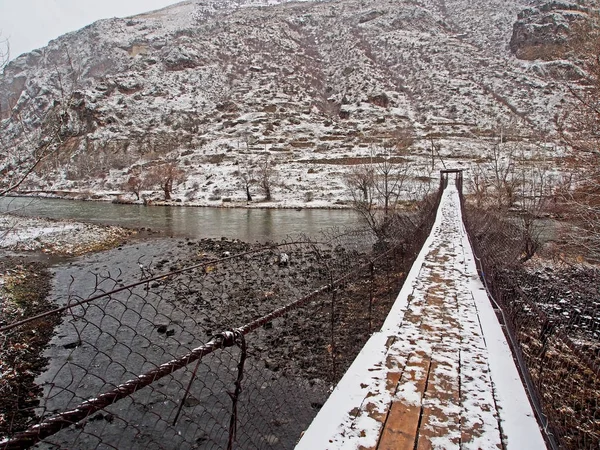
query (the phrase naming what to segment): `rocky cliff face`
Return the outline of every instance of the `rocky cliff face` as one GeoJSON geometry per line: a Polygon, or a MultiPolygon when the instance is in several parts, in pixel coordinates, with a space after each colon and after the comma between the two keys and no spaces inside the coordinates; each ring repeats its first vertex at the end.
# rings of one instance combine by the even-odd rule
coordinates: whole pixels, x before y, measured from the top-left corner
{"type": "MultiPolygon", "coordinates": [[[[245,178],[256,181],[256,172],[266,160],[277,169],[274,198],[287,205],[310,200],[311,204],[330,205],[348,200],[342,177],[350,165],[372,155],[383,142],[410,135],[412,144],[406,156],[414,166],[414,180],[428,180],[440,165],[464,164],[479,158],[493,129],[500,123],[518,123],[521,136],[551,127],[552,111],[561,106],[562,86],[544,72],[542,63],[517,60],[510,48],[520,56],[536,46],[540,34],[561,38],[560,20],[539,31],[536,13],[522,12],[513,32],[516,16],[530,3],[525,0],[340,0],[291,3],[272,1],[246,3],[201,0],[183,2],[165,9],[125,19],[108,19],[56,39],[45,48],[18,57],[6,67],[0,81],[1,140],[8,156],[2,168],[4,174],[18,170],[17,158],[53,133],[61,149],[42,162],[22,188],[71,191],[83,196],[123,192],[127,180],[168,161],[177,166],[175,198],[204,205],[245,199],[245,178]],[[434,146],[440,158],[429,159],[434,146]]],[[[577,17],[577,9],[563,17],[577,17]]]]}
{"type": "Polygon", "coordinates": [[[592,10],[581,5],[569,2],[552,1],[541,3],[540,5],[528,8],[520,12],[514,26],[510,43],[510,47],[517,57],[530,60],[538,59],[549,60],[555,60],[567,56],[572,47],[577,44],[592,27],[592,10]]]}

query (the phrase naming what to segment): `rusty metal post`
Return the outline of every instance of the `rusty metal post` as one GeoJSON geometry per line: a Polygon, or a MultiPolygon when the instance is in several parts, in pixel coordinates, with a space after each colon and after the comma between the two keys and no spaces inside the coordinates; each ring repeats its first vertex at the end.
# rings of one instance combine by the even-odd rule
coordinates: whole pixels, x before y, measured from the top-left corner
{"type": "Polygon", "coordinates": [[[371,261],[370,266],[369,297],[369,307],[368,314],[369,318],[368,323],[368,333],[370,337],[372,330],[372,311],[374,296],[374,263],[375,262],[371,261]]]}
{"type": "Polygon", "coordinates": [[[238,409],[237,407],[242,388],[241,384],[244,376],[244,367],[247,356],[247,347],[245,338],[243,334],[237,330],[235,332],[235,343],[240,349],[240,359],[238,365],[238,374],[235,383],[235,389],[233,393],[229,393],[232,400],[232,412],[230,417],[228,445],[227,450],[233,450],[233,446],[237,435],[238,409]]]}
{"type": "Polygon", "coordinates": [[[391,301],[392,299],[392,289],[391,285],[390,266],[390,262],[389,255],[387,259],[386,257],[386,286],[388,294],[388,300],[391,301]]]}
{"type": "Polygon", "coordinates": [[[396,294],[399,292],[402,287],[402,281],[400,276],[399,275],[400,269],[398,266],[398,246],[396,246],[393,253],[394,259],[394,277],[396,281],[396,294]]]}
{"type": "Polygon", "coordinates": [[[330,312],[331,316],[331,338],[330,347],[332,359],[332,377],[334,381],[336,378],[336,356],[335,333],[335,310],[336,296],[337,290],[332,275],[331,280],[331,287],[332,291],[330,312]]]}

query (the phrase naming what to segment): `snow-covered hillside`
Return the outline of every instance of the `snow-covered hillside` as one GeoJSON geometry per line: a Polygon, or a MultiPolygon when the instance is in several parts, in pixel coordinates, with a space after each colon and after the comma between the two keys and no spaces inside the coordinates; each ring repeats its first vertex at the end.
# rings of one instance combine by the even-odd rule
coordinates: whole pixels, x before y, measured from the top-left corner
{"type": "MultiPolygon", "coordinates": [[[[43,133],[54,132],[60,139],[60,151],[43,161],[20,189],[72,192],[81,197],[123,193],[126,181],[135,175],[140,177],[162,162],[173,161],[179,171],[172,190],[174,199],[197,204],[230,204],[246,200],[245,176],[256,199],[260,197],[256,176],[259,166],[268,160],[274,167],[273,199],[280,205],[342,205],[349,199],[342,175],[363,158],[381,151],[383,143],[409,134],[415,139],[405,156],[412,165],[414,180],[426,181],[444,166],[467,166],[483,157],[496,130],[509,124],[514,134],[527,141],[551,133],[553,115],[562,109],[565,85],[548,74],[554,62],[517,59],[509,46],[518,14],[535,2],[524,0],[339,0],[313,2],[189,0],[164,9],[129,18],[103,20],[52,41],[47,47],[18,57],[6,67],[0,81],[1,140],[8,156],[1,173],[13,174],[17,169],[14,158],[45,141],[43,133]],[[47,127],[47,111],[57,111],[54,127],[47,127]]],[[[542,145],[542,152],[555,152],[554,146],[542,145]]]]}

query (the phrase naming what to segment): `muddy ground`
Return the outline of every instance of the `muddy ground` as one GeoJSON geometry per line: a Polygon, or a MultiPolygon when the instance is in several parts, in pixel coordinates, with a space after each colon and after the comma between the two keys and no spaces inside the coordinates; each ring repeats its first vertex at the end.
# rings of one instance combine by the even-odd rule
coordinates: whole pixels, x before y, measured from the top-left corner
{"type": "Polygon", "coordinates": [[[600,272],[597,268],[589,266],[574,266],[558,267],[546,266],[528,270],[515,270],[510,272],[511,278],[515,280],[523,292],[540,307],[551,321],[563,323],[562,327],[570,337],[577,340],[581,339],[595,342],[600,345],[600,272]]]}
{"type": "MultiPolygon", "coordinates": [[[[47,361],[42,354],[53,333],[55,327],[60,321],[59,317],[52,317],[46,320],[38,320],[9,333],[0,335],[0,372],[2,376],[0,380],[0,437],[12,429],[21,429],[29,425],[34,417],[34,409],[38,404],[38,398],[42,393],[41,387],[34,383],[35,377],[45,368],[47,361]]],[[[3,275],[0,290],[2,300],[0,304],[0,326],[50,310],[55,306],[45,295],[50,289],[50,275],[44,264],[34,262],[26,263],[12,259],[1,259],[0,264],[0,271],[3,275]]]]}

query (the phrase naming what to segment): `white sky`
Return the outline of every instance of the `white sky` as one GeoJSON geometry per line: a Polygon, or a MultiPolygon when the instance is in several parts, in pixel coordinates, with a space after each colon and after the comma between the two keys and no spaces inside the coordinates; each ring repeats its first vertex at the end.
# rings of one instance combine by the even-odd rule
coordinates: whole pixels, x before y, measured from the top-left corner
{"type": "Polygon", "coordinates": [[[124,17],[157,9],[179,2],[181,0],[0,0],[0,34],[2,39],[8,39],[10,44],[10,55],[12,60],[21,54],[44,46],[51,40],[65,33],[77,30],[99,19],[115,17],[124,17]]]}

